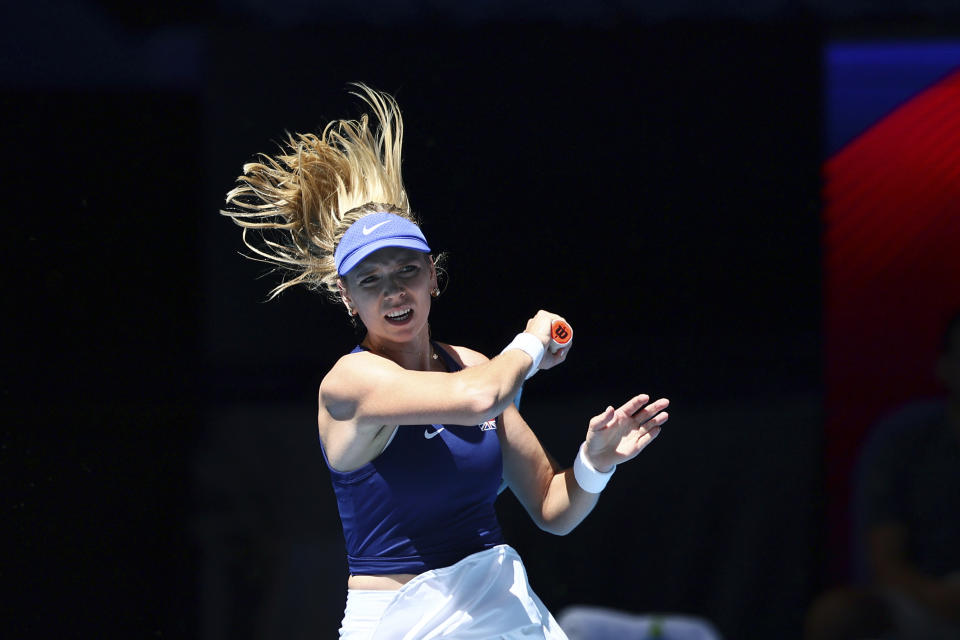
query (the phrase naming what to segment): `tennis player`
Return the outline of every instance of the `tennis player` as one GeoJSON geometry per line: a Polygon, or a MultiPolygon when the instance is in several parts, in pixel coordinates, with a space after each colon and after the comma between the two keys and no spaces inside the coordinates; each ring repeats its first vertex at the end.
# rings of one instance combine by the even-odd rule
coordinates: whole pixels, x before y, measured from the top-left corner
{"type": "Polygon", "coordinates": [[[469,348],[432,340],[429,325],[430,308],[439,291],[437,267],[430,247],[410,209],[401,176],[402,118],[393,98],[358,84],[358,95],[373,112],[375,127],[367,115],[356,121],[335,120],[320,134],[291,135],[283,152],[246,164],[224,212],[243,228],[244,242],[257,256],[289,270],[293,275],[271,291],[273,297],[290,286],[304,285],[327,292],[367,332],[359,345],[333,365],[319,387],[318,433],[336,495],[345,538],[349,570],[346,608],[339,636],[346,639],[483,638],[566,638],[556,621],[530,587],[522,561],[504,539],[493,506],[502,481],[513,491],[536,524],[546,531],[563,536],[587,517],[617,465],[633,458],[658,435],[667,418],[667,400],[637,395],[615,410],[612,405],[590,420],[584,441],[570,468],[561,468],[545,450],[512,401],[526,378],[563,363],[572,344],[551,347],[551,326],[563,317],[540,310],[502,352],[491,359],[469,348]]]}

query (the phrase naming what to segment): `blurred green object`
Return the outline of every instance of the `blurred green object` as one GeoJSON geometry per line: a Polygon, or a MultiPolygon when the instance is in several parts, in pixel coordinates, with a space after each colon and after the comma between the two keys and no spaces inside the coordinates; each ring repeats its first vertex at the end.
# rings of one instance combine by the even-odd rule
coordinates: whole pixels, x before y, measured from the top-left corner
{"type": "Polygon", "coordinates": [[[653,639],[663,638],[663,619],[660,617],[653,617],[650,621],[647,637],[653,639]]]}

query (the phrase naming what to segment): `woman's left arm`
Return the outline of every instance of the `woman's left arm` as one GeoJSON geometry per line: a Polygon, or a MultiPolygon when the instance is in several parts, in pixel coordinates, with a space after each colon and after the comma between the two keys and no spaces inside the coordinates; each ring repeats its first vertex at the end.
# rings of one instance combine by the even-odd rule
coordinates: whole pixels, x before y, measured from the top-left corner
{"type": "MultiPolygon", "coordinates": [[[[548,454],[514,405],[510,406],[499,418],[498,433],[501,442],[505,480],[537,525],[543,530],[559,535],[568,534],[589,514],[597,502],[599,494],[585,491],[578,483],[572,467],[563,468],[548,454]]],[[[665,398],[649,404],[649,396],[640,394],[617,409],[610,407],[590,420],[584,450],[586,461],[598,471],[605,472],[633,458],[659,434],[661,426],[669,417],[665,410],[669,403],[665,398]]]]}

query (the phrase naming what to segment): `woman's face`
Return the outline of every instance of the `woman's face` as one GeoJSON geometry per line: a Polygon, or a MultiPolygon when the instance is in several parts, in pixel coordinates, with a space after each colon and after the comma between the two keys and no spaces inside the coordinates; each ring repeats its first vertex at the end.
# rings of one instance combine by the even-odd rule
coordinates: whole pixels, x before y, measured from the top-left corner
{"type": "Polygon", "coordinates": [[[395,341],[405,341],[413,338],[426,326],[431,304],[430,291],[437,286],[436,271],[431,258],[426,254],[406,248],[388,247],[374,252],[355,267],[341,280],[343,298],[349,307],[357,311],[359,317],[370,333],[395,341]]]}

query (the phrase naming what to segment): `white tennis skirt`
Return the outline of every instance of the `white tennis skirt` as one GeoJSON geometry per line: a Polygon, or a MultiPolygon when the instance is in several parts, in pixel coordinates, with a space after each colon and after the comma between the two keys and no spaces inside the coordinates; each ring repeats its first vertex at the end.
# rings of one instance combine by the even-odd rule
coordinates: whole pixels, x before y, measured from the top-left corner
{"type": "Polygon", "coordinates": [[[396,591],[349,590],[340,636],[344,640],[426,640],[434,638],[455,638],[465,640],[488,640],[492,638],[521,639],[568,640],[566,636],[542,602],[530,588],[522,561],[516,551],[508,545],[499,546],[473,554],[450,566],[422,573],[396,591]]]}

